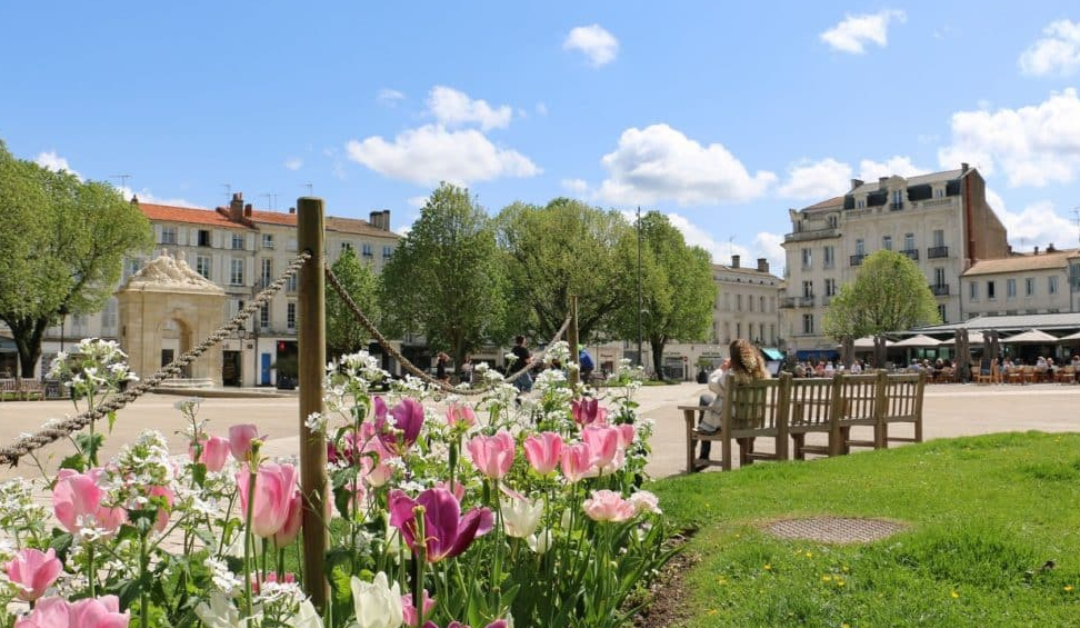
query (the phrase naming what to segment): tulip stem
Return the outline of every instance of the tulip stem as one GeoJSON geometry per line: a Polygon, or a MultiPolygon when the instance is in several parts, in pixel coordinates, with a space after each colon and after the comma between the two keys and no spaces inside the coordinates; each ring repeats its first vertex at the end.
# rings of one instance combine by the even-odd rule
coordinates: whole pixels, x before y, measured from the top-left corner
{"type": "Polygon", "coordinates": [[[96,597],[95,587],[96,581],[96,574],[94,560],[94,548],[93,543],[89,543],[87,547],[88,568],[89,592],[89,597],[93,598],[96,597]]]}
{"type": "Polygon", "coordinates": [[[255,497],[256,473],[249,470],[248,491],[248,500],[245,516],[244,541],[244,588],[246,609],[248,620],[254,616],[253,609],[251,576],[252,524],[255,497]]]}
{"type": "Polygon", "coordinates": [[[421,628],[425,621],[423,603],[424,580],[426,561],[426,552],[427,542],[425,520],[425,510],[422,506],[414,509],[417,532],[414,550],[414,577],[412,591],[412,600],[417,616],[417,622],[415,628],[421,628]]]}
{"type": "Polygon", "coordinates": [[[141,583],[140,590],[140,626],[145,627],[149,627],[149,596],[146,584],[146,578],[149,559],[149,555],[147,549],[147,536],[150,530],[143,530],[140,535],[140,579],[141,583]]]}

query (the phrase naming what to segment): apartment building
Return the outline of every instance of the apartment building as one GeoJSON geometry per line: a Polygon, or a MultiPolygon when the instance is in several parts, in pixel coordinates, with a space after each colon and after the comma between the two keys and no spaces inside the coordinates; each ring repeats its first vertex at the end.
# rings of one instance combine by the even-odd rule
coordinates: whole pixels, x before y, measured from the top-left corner
{"type": "MultiPolygon", "coordinates": [[[[271,283],[297,255],[296,217],[294,208],[284,212],[258,210],[243,201],[242,193],[234,193],[229,205],[212,209],[187,208],[136,202],[152,224],[156,245],[152,257],[164,252],[186,261],[199,274],[222,287],[228,297],[221,318],[223,322],[235,314],[260,291],[271,283]]],[[[297,284],[295,276],[273,300],[250,320],[246,330],[223,342],[223,382],[227,385],[271,385],[277,382],[273,364],[282,356],[296,355],[297,313],[297,284]]],[[[378,273],[393,253],[401,236],[390,231],[390,211],[371,211],[368,220],[326,217],[326,253],[330,264],[346,249],[351,248],[378,273]]],[[[113,297],[99,314],[68,317],[62,324],[46,331],[42,364],[48,365],[55,353],[85,337],[119,338],[117,299],[113,297]]],[[[170,360],[180,353],[180,331],[174,321],[164,321],[162,360],[170,360]]],[[[141,268],[148,258],[138,257],[125,260],[120,285],[141,268]]]]}
{"type": "Polygon", "coordinates": [[[790,349],[805,354],[835,349],[836,343],[822,334],[822,321],[830,301],[842,285],[853,281],[865,257],[882,248],[902,253],[918,263],[937,301],[939,314],[944,322],[964,320],[964,303],[961,297],[961,276],[980,260],[1006,258],[1009,254],[1005,228],[986,202],[985,183],[978,171],[964,164],[958,169],[911,177],[883,177],[874,183],[852,180],[848,193],[799,210],[789,210],[793,231],[786,235],[782,245],[786,252],[786,292],[781,301],[783,335],[790,349]]]}
{"type": "Polygon", "coordinates": [[[962,305],[965,320],[979,316],[1007,316],[1041,314],[1053,314],[1080,311],[1080,249],[1058,250],[1051,243],[1043,252],[1037,246],[1032,254],[1014,255],[1006,258],[978,261],[962,275],[962,305]]]}

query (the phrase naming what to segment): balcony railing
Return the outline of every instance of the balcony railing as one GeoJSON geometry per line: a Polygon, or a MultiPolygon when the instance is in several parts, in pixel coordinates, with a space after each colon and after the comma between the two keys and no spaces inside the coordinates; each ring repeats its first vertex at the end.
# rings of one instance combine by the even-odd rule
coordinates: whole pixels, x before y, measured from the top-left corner
{"type": "Polygon", "coordinates": [[[786,297],[780,300],[780,307],[784,309],[813,307],[814,303],[815,297],[811,296],[805,296],[803,297],[786,297]]]}
{"type": "Polygon", "coordinates": [[[850,256],[850,266],[857,266],[861,265],[863,261],[866,256],[865,254],[859,254],[850,256]]]}
{"type": "Polygon", "coordinates": [[[934,296],[948,296],[950,292],[949,291],[949,284],[933,285],[933,284],[929,286],[934,296]]]}
{"type": "Polygon", "coordinates": [[[947,258],[949,256],[948,247],[946,246],[941,246],[939,247],[932,247],[928,248],[927,259],[947,258]]]}
{"type": "Polygon", "coordinates": [[[899,211],[904,209],[904,205],[903,201],[898,203],[894,202],[895,203],[890,203],[890,210],[893,211],[899,211]]]}
{"type": "Polygon", "coordinates": [[[840,233],[839,228],[825,228],[821,229],[807,230],[790,233],[785,235],[785,241],[790,242],[839,237],[840,233]]]}
{"type": "Polygon", "coordinates": [[[919,260],[919,249],[905,249],[898,252],[902,255],[904,255],[911,259],[915,261],[919,260]]]}

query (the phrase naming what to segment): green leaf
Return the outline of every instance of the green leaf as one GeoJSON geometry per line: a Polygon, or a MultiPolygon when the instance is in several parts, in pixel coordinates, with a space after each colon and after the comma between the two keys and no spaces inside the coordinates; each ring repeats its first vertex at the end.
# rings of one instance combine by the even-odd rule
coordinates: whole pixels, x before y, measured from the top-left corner
{"type": "Polygon", "coordinates": [[[115,411],[112,411],[107,414],[108,431],[111,435],[117,416],[115,411]]]}

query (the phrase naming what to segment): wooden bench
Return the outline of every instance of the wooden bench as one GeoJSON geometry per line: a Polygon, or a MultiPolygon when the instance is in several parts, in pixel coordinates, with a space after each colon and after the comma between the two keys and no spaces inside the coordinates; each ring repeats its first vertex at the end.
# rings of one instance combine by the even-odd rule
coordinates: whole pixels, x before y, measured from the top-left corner
{"type": "Polygon", "coordinates": [[[9,400],[19,401],[24,400],[45,400],[45,389],[43,383],[38,380],[0,379],[0,401],[9,400]]]}
{"type": "Polygon", "coordinates": [[[832,379],[793,379],[786,372],[777,379],[732,385],[722,405],[720,430],[714,433],[702,433],[696,429],[697,413],[706,410],[698,406],[679,406],[685,415],[687,472],[692,472],[696,466],[695,452],[699,441],[721,441],[721,460],[709,460],[709,465],[731,470],[733,455],[733,441],[740,446],[740,464],[746,465],[760,459],[787,460],[789,456],[788,437],[793,441],[792,455],[796,459],[805,459],[806,453],[833,456],[849,453],[852,447],[887,448],[890,442],[923,442],[922,403],[927,377],[926,372],[892,375],[880,372],[854,375],[841,373],[832,379]],[[912,423],[914,433],[909,437],[889,436],[889,426],[896,423],[912,423]],[[771,438],[775,441],[774,453],[754,452],[754,443],[757,438],[771,438]],[[806,436],[811,433],[827,434],[828,445],[807,445],[806,436]],[[852,429],[860,427],[869,428],[871,432],[865,439],[852,438],[852,429]]]}

